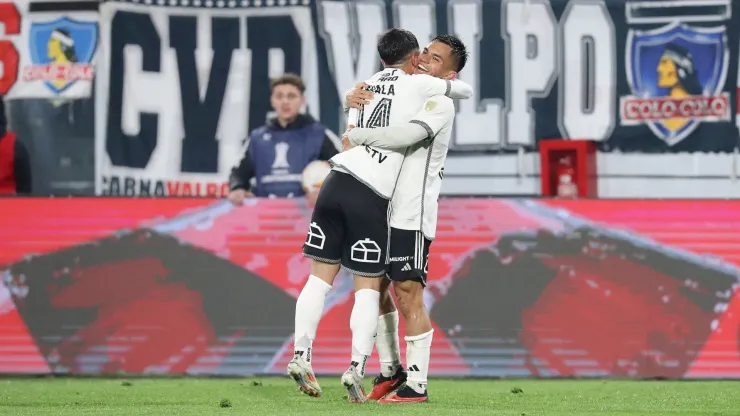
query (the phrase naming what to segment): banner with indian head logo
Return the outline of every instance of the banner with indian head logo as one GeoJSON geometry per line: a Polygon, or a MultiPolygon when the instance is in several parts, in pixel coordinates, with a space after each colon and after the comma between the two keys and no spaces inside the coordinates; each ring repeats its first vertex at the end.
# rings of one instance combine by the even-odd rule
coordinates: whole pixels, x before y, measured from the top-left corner
{"type": "Polygon", "coordinates": [[[625,59],[626,75],[632,94],[621,97],[620,114],[623,126],[647,125],[654,135],[672,146],[682,141],[690,135],[703,123],[728,123],[732,117],[730,92],[725,89],[730,60],[730,53],[726,23],[731,19],[731,3],[724,0],[708,0],[703,8],[691,7],[695,2],[634,2],[627,5],[626,22],[630,25],[625,46],[625,59]]]}
{"type": "Polygon", "coordinates": [[[91,95],[95,61],[98,48],[98,3],[94,1],[70,2],[66,1],[46,2],[21,1],[0,3],[0,20],[4,28],[0,30],[0,59],[3,69],[0,78],[0,93],[7,99],[30,98],[85,98],[91,95]]]}

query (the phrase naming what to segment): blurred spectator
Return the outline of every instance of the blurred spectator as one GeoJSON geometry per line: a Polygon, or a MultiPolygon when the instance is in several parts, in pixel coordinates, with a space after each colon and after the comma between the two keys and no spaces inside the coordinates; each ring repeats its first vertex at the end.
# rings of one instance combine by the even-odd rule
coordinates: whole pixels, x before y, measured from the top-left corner
{"type": "Polygon", "coordinates": [[[31,171],[29,154],[25,146],[18,140],[13,132],[7,131],[7,122],[3,100],[0,99],[0,195],[26,194],[30,194],[31,190],[31,171]]]}
{"type": "MultiPolygon", "coordinates": [[[[294,74],[286,74],[271,81],[271,104],[277,115],[264,126],[256,129],[250,134],[248,145],[243,159],[237,167],[233,168],[229,180],[230,191],[229,200],[236,205],[242,204],[245,197],[251,196],[266,197],[295,197],[304,195],[305,191],[302,185],[302,172],[309,163],[316,160],[328,160],[336,154],[341,146],[339,138],[332,132],[309,115],[300,113],[306,101],[304,96],[305,86],[301,78],[294,74]]],[[[311,206],[315,201],[317,190],[309,190],[307,196],[311,206]]]]}

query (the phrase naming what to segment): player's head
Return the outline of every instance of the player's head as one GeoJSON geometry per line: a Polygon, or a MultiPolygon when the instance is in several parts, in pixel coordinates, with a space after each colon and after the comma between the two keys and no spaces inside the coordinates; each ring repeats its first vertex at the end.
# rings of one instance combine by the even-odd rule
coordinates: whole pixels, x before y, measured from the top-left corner
{"type": "Polygon", "coordinates": [[[415,66],[415,62],[409,62],[419,54],[419,46],[418,41],[414,34],[407,30],[395,28],[392,28],[380,35],[377,44],[377,49],[384,66],[389,67],[397,67],[409,72],[415,66]],[[409,66],[409,68],[404,69],[405,64],[409,66]]]}
{"type": "Polygon", "coordinates": [[[295,118],[300,112],[302,107],[305,103],[304,90],[305,92],[305,85],[299,75],[287,73],[271,81],[271,105],[276,112],[277,116],[280,121],[289,121],[295,118]]]}
{"type": "Polygon", "coordinates": [[[426,74],[445,79],[454,79],[457,75],[464,67],[467,61],[468,53],[464,44],[459,38],[451,35],[441,35],[434,38],[430,44],[424,48],[418,59],[417,73],[426,74]]]}

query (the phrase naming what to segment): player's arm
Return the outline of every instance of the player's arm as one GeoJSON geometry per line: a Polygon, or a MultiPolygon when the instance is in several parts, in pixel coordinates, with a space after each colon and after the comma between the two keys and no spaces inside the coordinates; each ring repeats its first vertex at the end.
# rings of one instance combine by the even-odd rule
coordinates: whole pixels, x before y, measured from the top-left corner
{"type": "Polygon", "coordinates": [[[250,184],[251,179],[256,176],[256,170],[251,152],[251,147],[249,144],[243,158],[237,167],[232,168],[229,178],[229,187],[230,191],[242,190],[249,192],[251,187],[250,184]]]}
{"type": "Polygon", "coordinates": [[[473,88],[468,84],[460,80],[449,80],[438,78],[425,74],[418,74],[411,76],[411,80],[417,85],[423,97],[432,97],[438,95],[443,95],[455,99],[465,99],[470,98],[473,94],[473,88]]]}
{"type": "MultiPolygon", "coordinates": [[[[415,84],[419,90],[422,96],[428,98],[437,95],[445,95],[454,99],[466,99],[472,97],[473,93],[473,88],[468,84],[460,80],[449,80],[438,78],[425,74],[411,75],[411,82],[415,84]]],[[[350,90],[345,93],[345,98],[343,104],[343,108],[346,115],[352,108],[362,108],[363,105],[370,103],[373,98],[373,92],[366,90],[367,84],[363,82],[357,84],[350,90]]]]}
{"type": "Polygon", "coordinates": [[[380,128],[354,128],[347,133],[347,138],[353,146],[362,145],[374,146],[380,148],[394,149],[407,147],[424,140],[434,138],[442,128],[451,123],[454,118],[455,112],[454,104],[450,98],[439,95],[426,100],[423,107],[408,123],[380,128]]]}

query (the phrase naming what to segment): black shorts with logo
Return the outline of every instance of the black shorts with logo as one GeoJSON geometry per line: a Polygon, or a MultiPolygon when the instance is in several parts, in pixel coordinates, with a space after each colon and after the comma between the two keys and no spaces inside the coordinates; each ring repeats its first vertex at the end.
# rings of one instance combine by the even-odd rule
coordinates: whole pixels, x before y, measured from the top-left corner
{"type": "Polygon", "coordinates": [[[349,271],[357,275],[372,277],[385,275],[387,268],[388,228],[388,212],[389,202],[377,194],[370,188],[356,179],[352,175],[332,170],[322,184],[312,216],[303,250],[304,256],[323,262],[333,264],[339,263],[349,271]]]}
{"type": "Polygon", "coordinates": [[[423,236],[423,232],[417,231],[391,228],[390,237],[390,251],[388,269],[389,278],[393,281],[417,281],[426,287],[426,280],[428,272],[428,258],[430,246],[432,241],[423,236]]]}

